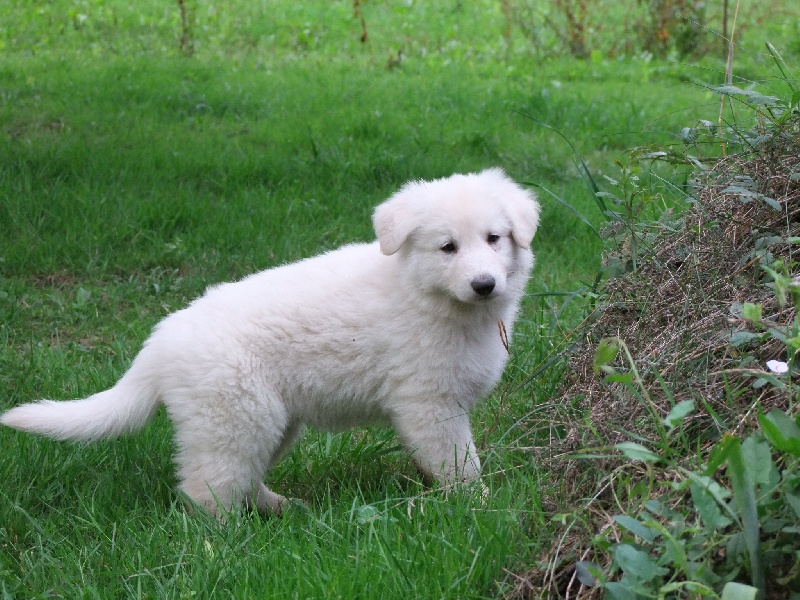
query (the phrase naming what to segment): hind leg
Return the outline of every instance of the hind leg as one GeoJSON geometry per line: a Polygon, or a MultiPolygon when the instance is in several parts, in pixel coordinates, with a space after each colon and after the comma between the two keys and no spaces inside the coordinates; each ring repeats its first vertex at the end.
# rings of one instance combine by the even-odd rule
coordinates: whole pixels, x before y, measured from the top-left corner
{"type": "Polygon", "coordinates": [[[255,496],[255,505],[263,512],[270,510],[279,511],[287,499],[267,489],[261,480],[266,467],[266,461],[254,460],[252,456],[230,452],[216,452],[185,447],[179,458],[180,489],[195,503],[214,515],[232,511],[247,503],[248,498],[255,496]]]}
{"type": "Polygon", "coordinates": [[[262,482],[263,476],[283,444],[288,427],[286,415],[280,403],[270,402],[268,398],[240,395],[234,398],[215,397],[209,401],[196,400],[186,409],[187,405],[169,406],[176,430],[176,439],[179,449],[176,459],[181,490],[194,502],[212,514],[238,509],[245,502],[253,504],[262,512],[277,511],[287,502],[285,498],[269,490],[262,482]]]}
{"type": "MultiPolygon", "coordinates": [[[[245,505],[251,509],[255,508],[262,515],[272,513],[280,514],[286,507],[289,501],[287,498],[270,490],[263,482],[259,482],[250,490],[245,499],[245,505]]],[[[267,469],[271,468],[278,463],[293,446],[305,430],[303,425],[295,423],[287,427],[278,446],[271,456],[267,469]]]]}
{"type": "Polygon", "coordinates": [[[291,500],[271,490],[262,482],[256,482],[253,487],[246,495],[244,499],[244,506],[249,510],[255,509],[259,514],[264,515],[275,514],[280,516],[291,500]]]}
{"type": "Polygon", "coordinates": [[[289,452],[305,431],[305,427],[303,424],[293,423],[288,426],[285,431],[279,445],[272,455],[268,468],[269,470],[273,467],[289,452]]]}

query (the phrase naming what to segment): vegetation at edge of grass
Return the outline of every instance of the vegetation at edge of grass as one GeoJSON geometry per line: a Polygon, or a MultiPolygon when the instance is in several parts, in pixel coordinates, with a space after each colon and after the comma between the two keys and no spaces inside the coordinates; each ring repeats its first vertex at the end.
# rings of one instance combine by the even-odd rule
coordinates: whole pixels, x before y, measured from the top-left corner
{"type": "MultiPolygon", "coordinates": [[[[555,595],[571,598],[702,597],[740,600],[758,598],[797,598],[800,564],[796,541],[800,526],[800,423],[794,379],[800,328],[797,311],[800,292],[792,243],[796,240],[799,187],[797,181],[800,94],[792,60],[786,63],[773,47],[775,78],[783,82],[776,96],[765,96],[758,90],[727,86],[724,118],[685,133],[697,146],[726,144],[727,157],[697,164],[696,180],[681,212],[647,215],[646,205],[653,201],[650,172],[642,167],[655,156],[634,153],[606,198],[616,213],[609,229],[619,236],[605,262],[612,275],[599,290],[596,316],[577,337],[586,341],[567,369],[568,384],[555,401],[578,400],[578,414],[592,413],[591,428],[572,421],[549,450],[570,478],[587,480],[564,505],[576,507],[564,524],[570,539],[556,552],[550,552],[517,590],[521,597],[555,595]],[[746,222],[739,236],[729,233],[746,222]]],[[[659,152],[657,158],[677,161],[679,155],[659,152]]]]}
{"type": "MultiPolygon", "coordinates": [[[[26,4],[14,5],[3,48],[0,159],[0,381],[4,407],[38,397],[78,397],[109,386],[124,371],[154,322],[201,292],[205,285],[371,236],[370,208],[409,178],[437,176],[499,164],[516,177],[548,188],[594,220],[600,219],[563,138],[519,114],[524,113],[564,131],[595,170],[603,171],[625,147],[665,139],[707,113],[702,104],[716,98],[683,81],[719,77],[688,67],[644,60],[540,63],[497,45],[498,12],[476,29],[474,13],[449,12],[463,27],[422,10],[406,13],[420,19],[402,33],[413,42],[399,68],[387,68],[397,48],[380,37],[393,14],[367,13],[373,46],[306,34],[295,11],[322,10],[321,5],[281,4],[292,16],[276,28],[287,37],[247,39],[252,30],[232,26],[223,42],[198,34],[192,60],[178,56],[172,11],[155,36],[149,22],[112,26],[123,5],[56,2],[31,15],[26,4]]],[[[562,481],[536,469],[529,450],[543,434],[514,427],[521,414],[539,409],[557,383],[557,372],[524,384],[532,370],[550,355],[556,301],[528,300],[516,333],[513,360],[497,392],[475,416],[476,432],[492,494],[485,507],[469,494],[444,495],[425,490],[391,434],[380,430],[333,436],[313,433],[268,477],[278,490],[310,502],[280,519],[242,519],[223,527],[184,510],[172,491],[170,426],[162,414],[139,436],[85,447],[60,444],[1,430],[0,444],[16,452],[0,461],[1,585],[8,594],[187,596],[264,594],[317,597],[326,595],[492,597],[509,585],[507,573],[532,562],[552,528],[541,508],[542,490],[556,496],[562,481]]],[[[599,244],[585,226],[543,191],[544,219],[536,241],[538,263],[531,291],[569,290],[595,274],[599,244]]],[[[351,3],[330,4],[343,33],[352,31],[351,3]]],[[[155,3],[138,6],[145,16],[155,3]]],[[[312,12],[320,23],[330,15],[312,12]]]]}

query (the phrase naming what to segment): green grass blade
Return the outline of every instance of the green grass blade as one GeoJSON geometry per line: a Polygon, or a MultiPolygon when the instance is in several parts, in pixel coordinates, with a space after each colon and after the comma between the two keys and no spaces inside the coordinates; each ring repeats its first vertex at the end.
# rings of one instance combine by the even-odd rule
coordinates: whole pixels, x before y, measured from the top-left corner
{"type": "Polygon", "coordinates": [[[558,129],[547,123],[522,112],[516,111],[521,115],[529,119],[535,123],[552,131],[561,137],[569,146],[582,168],[582,175],[589,186],[595,200],[604,215],[607,211],[607,206],[598,195],[600,190],[586,164],[584,160],[574,145],[568,137],[558,129]]]}
{"type": "Polygon", "coordinates": [[[793,92],[797,91],[792,82],[792,77],[787,73],[788,67],[780,54],[774,46],[770,42],[766,42],[767,49],[780,72],[784,80],[793,92]]]}
{"type": "Polygon", "coordinates": [[[607,245],[607,241],[600,234],[590,221],[574,207],[568,202],[547,188],[545,186],[533,183],[526,183],[526,185],[530,185],[539,188],[548,194],[572,212],[602,241],[604,245],[607,245]]]}
{"type": "Polygon", "coordinates": [[[738,508],[741,518],[745,542],[749,556],[752,581],[754,585],[760,592],[759,597],[763,597],[765,586],[765,577],[761,555],[760,540],[760,525],[758,515],[753,478],[746,468],[739,439],[726,435],[729,440],[729,450],[728,455],[729,473],[734,495],[734,500],[738,508]]]}

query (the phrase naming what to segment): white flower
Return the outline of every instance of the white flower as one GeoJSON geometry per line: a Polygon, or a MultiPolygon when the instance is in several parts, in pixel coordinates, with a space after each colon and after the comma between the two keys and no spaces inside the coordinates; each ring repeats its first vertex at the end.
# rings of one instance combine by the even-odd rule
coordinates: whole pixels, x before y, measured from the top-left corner
{"type": "Polygon", "coordinates": [[[788,372],[789,368],[788,364],[786,362],[775,360],[771,360],[766,363],[767,368],[774,373],[779,374],[783,374],[788,372]]]}

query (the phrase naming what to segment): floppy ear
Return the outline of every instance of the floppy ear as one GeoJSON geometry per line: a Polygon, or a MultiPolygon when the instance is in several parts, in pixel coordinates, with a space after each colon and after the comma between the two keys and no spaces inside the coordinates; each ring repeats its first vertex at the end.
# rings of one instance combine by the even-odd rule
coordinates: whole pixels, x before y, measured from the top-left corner
{"type": "Polygon", "coordinates": [[[514,194],[510,194],[506,198],[506,209],[510,217],[512,225],[512,235],[517,245],[524,249],[528,249],[530,246],[538,225],[539,219],[539,205],[535,198],[535,194],[529,191],[518,188],[514,194]]]}
{"type": "Polygon", "coordinates": [[[375,209],[373,216],[373,224],[382,254],[391,255],[397,252],[414,230],[418,227],[420,222],[417,205],[419,199],[421,183],[413,182],[405,185],[401,189],[375,209]]]}
{"type": "Polygon", "coordinates": [[[499,168],[493,168],[482,172],[481,175],[487,175],[495,180],[495,192],[504,211],[510,220],[512,236],[517,245],[524,249],[529,248],[537,228],[539,220],[539,204],[534,193],[519,186],[512,180],[499,168]]]}

